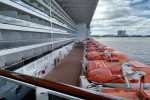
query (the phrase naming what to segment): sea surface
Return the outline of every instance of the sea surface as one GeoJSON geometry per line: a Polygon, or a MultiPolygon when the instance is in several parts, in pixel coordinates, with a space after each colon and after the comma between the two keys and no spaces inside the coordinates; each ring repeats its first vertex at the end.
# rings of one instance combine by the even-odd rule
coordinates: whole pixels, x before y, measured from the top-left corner
{"type": "Polygon", "coordinates": [[[95,38],[95,39],[104,44],[113,48],[118,51],[123,53],[127,55],[129,59],[134,59],[143,63],[150,66],[150,37],[98,37],[100,38],[95,38]]]}

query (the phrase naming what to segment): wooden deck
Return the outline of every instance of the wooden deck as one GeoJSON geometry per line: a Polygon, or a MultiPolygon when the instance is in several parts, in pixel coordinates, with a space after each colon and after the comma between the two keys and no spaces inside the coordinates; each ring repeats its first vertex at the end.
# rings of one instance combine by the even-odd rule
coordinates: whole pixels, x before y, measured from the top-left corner
{"type": "Polygon", "coordinates": [[[80,43],[80,46],[79,44],[74,48],[73,49],[64,59],[63,59],[59,65],[55,66],[53,70],[45,77],[45,79],[57,82],[59,82],[71,85],[78,86],[79,86],[79,77],[81,73],[82,64],[81,63],[82,58],[83,54],[83,45],[82,47],[80,43]]]}

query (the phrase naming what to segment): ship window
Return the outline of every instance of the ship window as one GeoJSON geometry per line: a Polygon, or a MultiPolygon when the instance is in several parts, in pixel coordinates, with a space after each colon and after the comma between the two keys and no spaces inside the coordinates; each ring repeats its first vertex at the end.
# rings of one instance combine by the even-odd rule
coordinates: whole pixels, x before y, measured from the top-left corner
{"type": "Polygon", "coordinates": [[[22,84],[21,86],[20,84],[17,89],[16,87],[16,93],[18,96],[21,92],[23,88],[22,84]]]}
{"type": "Polygon", "coordinates": [[[34,76],[37,76],[37,73],[35,73],[34,76]]]}
{"type": "Polygon", "coordinates": [[[8,100],[5,98],[1,98],[0,100],[8,100]]]}
{"type": "Polygon", "coordinates": [[[38,72],[38,78],[41,74],[41,71],[38,72]]]}

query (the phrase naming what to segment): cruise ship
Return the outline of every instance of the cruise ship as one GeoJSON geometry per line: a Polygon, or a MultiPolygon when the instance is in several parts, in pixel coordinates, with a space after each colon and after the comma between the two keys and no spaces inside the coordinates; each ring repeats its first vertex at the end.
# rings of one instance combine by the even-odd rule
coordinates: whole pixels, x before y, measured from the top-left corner
{"type": "MultiPolygon", "coordinates": [[[[0,40],[1,38],[0,47],[0,100],[68,100],[85,100],[83,99],[92,100],[126,100],[128,96],[121,96],[116,94],[121,92],[118,88],[117,92],[110,94],[116,90],[108,90],[113,88],[117,89],[119,85],[124,89],[128,89],[128,92],[132,94],[136,92],[132,87],[128,77],[124,76],[122,79],[123,83],[111,83],[110,81],[105,84],[100,81],[102,80],[97,78],[97,76],[91,77],[87,76],[90,74],[91,68],[88,58],[91,60],[95,59],[95,57],[91,58],[91,54],[87,55],[89,51],[100,51],[102,55],[98,55],[98,57],[103,56],[104,59],[99,58],[95,60],[104,61],[105,59],[107,63],[109,56],[111,50],[116,58],[110,58],[108,62],[113,62],[117,63],[116,61],[118,54],[113,52],[114,50],[106,46],[101,44],[89,37],[90,37],[90,24],[99,0],[0,0],[0,40]],[[99,50],[103,49],[103,51],[99,50]]],[[[138,82],[145,74],[149,75],[149,72],[143,72],[133,71],[129,67],[127,63],[124,63],[123,67],[119,67],[123,69],[119,74],[123,72],[125,74],[132,74],[134,72],[138,82]],[[129,70],[124,70],[127,67],[129,70]]],[[[144,92],[140,89],[140,93],[147,93],[143,95],[138,92],[136,99],[139,100],[149,100],[149,91],[144,92]]],[[[129,61],[136,66],[133,67],[139,67],[137,65],[147,68],[147,66],[135,61],[129,61]]],[[[148,89],[150,85],[149,79],[146,75],[147,82],[144,88],[148,89]]],[[[107,73],[99,75],[106,81],[108,77],[104,78],[107,73]]],[[[127,90],[122,90],[124,95],[130,95],[126,93],[127,90]]],[[[111,73],[118,73],[116,70],[111,73]]],[[[125,57],[122,61],[126,61],[125,57]]],[[[135,86],[139,87],[139,84],[135,86]]],[[[124,62],[120,62],[120,64],[124,62]]],[[[94,63],[92,65],[93,67],[94,63]]],[[[141,83],[140,86],[141,89],[141,83]]]]}

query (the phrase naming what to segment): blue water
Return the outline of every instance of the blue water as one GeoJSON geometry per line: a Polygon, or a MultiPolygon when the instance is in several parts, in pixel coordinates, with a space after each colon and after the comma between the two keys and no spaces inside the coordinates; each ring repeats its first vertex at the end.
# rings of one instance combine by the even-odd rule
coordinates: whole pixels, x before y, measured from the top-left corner
{"type": "Polygon", "coordinates": [[[118,51],[119,51],[127,55],[129,59],[134,59],[144,63],[145,64],[150,66],[150,38],[146,37],[127,37],[123,38],[119,37],[103,37],[99,38],[94,38],[104,44],[106,44],[106,45],[111,47],[118,51]]]}

